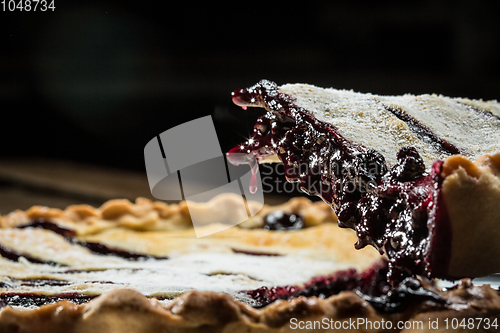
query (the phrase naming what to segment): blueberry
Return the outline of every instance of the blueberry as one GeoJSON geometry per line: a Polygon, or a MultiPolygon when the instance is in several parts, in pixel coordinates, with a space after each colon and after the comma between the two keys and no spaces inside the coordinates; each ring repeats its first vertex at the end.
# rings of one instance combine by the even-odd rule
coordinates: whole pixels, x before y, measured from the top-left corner
{"type": "Polygon", "coordinates": [[[266,215],[264,219],[264,224],[265,222],[264,229],[267,230],[298,230],[303,228],[304,224],[303,220],[301,216],[297,214],[292,214],[284,213],[281,211],[276,211],[266,215]]]}

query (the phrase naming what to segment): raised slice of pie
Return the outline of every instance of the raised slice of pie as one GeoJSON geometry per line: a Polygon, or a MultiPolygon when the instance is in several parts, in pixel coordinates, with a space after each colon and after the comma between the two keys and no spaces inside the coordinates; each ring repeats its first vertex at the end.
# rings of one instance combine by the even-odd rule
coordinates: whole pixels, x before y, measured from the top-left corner
{"type": "Polygon", "coordinates": [[[298,183],[305,192],[319,196],[335,210],[341,226],[355,229],[358,237],[356,249],[371,244],[389,258],[389,278],[395,285],[408,276],[418,275],[451,279],[482,276],[500,271],[500,246],[494,246],[500,238],[500,105],[495,101],[480,101],[434,95],[381,96],[334,89],[326,89],[304,84],[290,84],[279,86],[265,79],[253,86],[233,92],[233,102],[243,107],[256,106],[265,108],[267,112],[259,118],[249,139],[229,152],[228,157],[234,163],[243,163],[250,158],[241,158],[241,152],[261,161],[283,161],[287,180],[298,183]]]}
{"type": "MultiPolygon", "coordinates": [[[[371,247],[358,252],[348,245],[357,239],[353,231],[336,227],[336,218],[329,206],[321,202],[313,203],[304,198],[297,198],[279,206],[266,206],[248,222],[209,236],[197,239],[191,224],[186,203],[168,205],[139,198],[134,204],[126,200],[111,200],[98,209],[83,205],[71,206],[64,210],[34,207],[26,211],[16,211],[0,218],[0,332],[274,332],[288,332],[320,323],[331,331],[348,326],[353,332],[394,330],[402,331],[401,323],[417,322],[418,329],[429,330],[431,321],[439,320],[443,328],[445,319],[481,318],[480,329],[497,328],[500,314],[500,297],[497,291],[487,286],[476,287],[465,281],[448,290],[440,290],[425,278],[408,278],[394,289],[386,282],[387,264],[371,247]]],[[[209,202],[188,207],[213,215],[230,210],[237,198],[232,195],[222,195],[209,202]]],[[[205,227],[218,229],[217,225],[209,224],[205,227]]]]}

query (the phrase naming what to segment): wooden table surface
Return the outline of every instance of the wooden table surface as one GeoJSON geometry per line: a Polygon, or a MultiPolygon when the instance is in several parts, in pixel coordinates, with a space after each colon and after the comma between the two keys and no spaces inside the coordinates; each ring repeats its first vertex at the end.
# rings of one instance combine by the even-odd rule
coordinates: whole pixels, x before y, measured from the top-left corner
{"type": "MultiPolygon", "coordinates": [[[[59,160],[41,159],[5,159],[0,161],[0,215],[5,214],[17,209],[25,210],[34,205],[40,205],[58,208],[63,208],[73,204],[87,204],[98,207],[107,200],[119,198],[125,198],[133,201],[138,197],[145,197],[155,201],[150,192],[146,172],[136,172],[59,160]]],[[[288,197],[270,194],[265,194],[265,204],[278,204],[286,201],[288,197]]]]}
{"type": "Polygon", "coordinates": [[[37,159],[12,159],[0,161],[0,214],[4,214],[17,209],[26,209],[34,205],[41,205],[59,208],[63,208],[69,205],[82,203],[99,206],[107,200],[115,198],[125,198],[133,200],[138,197],[146,197],[152,199],[147,180],[146,173],[127,171],[66,161],[37,159]]]}

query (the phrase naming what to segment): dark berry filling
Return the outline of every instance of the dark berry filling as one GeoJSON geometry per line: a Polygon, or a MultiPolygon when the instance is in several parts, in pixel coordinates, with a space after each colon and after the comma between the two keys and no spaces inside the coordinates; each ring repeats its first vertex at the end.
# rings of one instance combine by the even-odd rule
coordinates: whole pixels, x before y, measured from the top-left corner
{"type": "Polygon", "coordinates": [[[500,116],[497,115],[492,113],[491,111],[485,110],[480,109],[467,104],[461,103],[461,104],[465,105],[468,109],[473,111],[483,116],[495,118],[495,119],[500,120],[500,116]]]}
{"type": "Polygon", "coordinates": [[[0,295],[0,308],[4,306],[36,307],[52,303],[55,303],[64,300],[68,300],[76,304],[81,304],[86,303],[99,295],[86,295],[75,293],[62,293],[50,295],[42,295],[34,293],[4,293],[0,295]]]}
{"type": "MultiPolygon", "coordinates": [[[[276,84],[265,79],[252,87],[233,91],[233,101],[240,106],[262,106],[268,111],[258,119],[250,139],[229,151],[228,160],[236,164],[263,159],[275,153],[283,163],[286,179],[291,182],[299,182],[301,189],[308,194],[319,196],[335,210],[340,226],[354,229],[358,235],[357,249],[372,245],[389,258],[388,279],[395,285],[409,276],[421,275],[432,277],[437,272],[445,274],[448,256],[443,255],[438,258],[428,257],[429,247],[433,246],[434,252],[446,253],[449,240],[430,244],[430,235],[435,223],[439,221],[440,235],[449,235],[446,208],[440,197],[440,176],[442,161],[435,162],[431,172],[427,173],[422,159],[417,151],[411,147],[402,148],[397,155],[397,164],[390,167],[381,154],[344,138],[335,126],[318,120],[308,111],[296,106],[292,98],[280,92],[276,84]],[[440,265],[440,269],[434,270],[435,265],[440,265]],[[248,158],[241,158],[242,153],[248,158]]],[[[455,147],[435,137],[415,120],[412,125],[418,127],[422,135],[440,145],[441,149],[451,153],[455,152],[455,147]]]]}
{"type": "Polygon", "coordinates": [[[356,293],[371,304],[377,311],[385,313],[392,313],[401,311],[409,306],[424,302],[431,303],[426,306],[440,308],[449,303],[437,293],[424,286],[421,282],[414,278],[408,277],[395,288],[390,290],[385,294],[381,296],[377,296],[366,294],[361,291],[356,290],[356,293]]]}
{"type": "Polygon", "coordinates": [[[76,236],[76,231],[71,229],[66,228],[58,225],[52,222],[50,222],[44,219],[35,219],[26,224],[17,227],[21,229],[28,228],[38,228],[43,229],[50,230],[66,238],[71,238],[76,236]]]}
{"type": "Polygon", "coordinates": [[[64,286],[72,284],[70,281],[54,279],[34,278],[27,278],[23,279],[13,278],[11,276],[10,281],[11,281],[23,286],[64,286]]]}
{"type": "Polygon", "coordinates": [[[426,126],[407,113],[399,109],[394,107],[384,106],[386,110],[390,112],[399,119],[405,122],[414,133],[423,141],[435,146],[440,150],[446,153],[451,154],[460,154],[459,148],[447,141],[439,137],[434,133],[426,126]]]}
{"type": "MultiPolygon", "coordinates": [[[[20,228],[38,228],[50,230],[64,237],[69,241],[84,247],[95,253],[103,255],[112,255],[131,260],[153,259],[167,259],[169,257],[155,256],[133,252],[112,247],[96,242],[90,242],[78,241],[75,239],[76,231],[60,226],[52,222],[42,219],[38,219],[17,227],[20,228]]],[[[8,259],[17,261],[18,257],[22,256],[28,259],[29,261],[37,263],[47,263],[34,258],[31,258],[23,254],[19,254],[12,250],[4,256],[2,251],[2,247],[0,244],[0,254],[8,259]]]]}
{"type": "Polygon", "coordinates": [[[414,278],[406,278],[398,287],[393,289],[387,282],[388,266],[384,261],[382,264],[376,264],[372,268],[360,273],[353,269],[338,272],[332,275],[314,278],[303,286],[263,287],[255,290],[243,291],[248,295],[256,302],[255,307],[259,308],[267,305],[279,299],[284,300],[289,300],[300,296],[326,298],[338,294],[343,291],[353,291],[372,305],[376,310],[386,313],[390,313],[403,310],[407,305],[425,301],[431,301],[438,306],[447,303],[437,293],[423,286],[421,282],[414,278]]]}
{"type": "MultiPolygon", "coordinates": [[[[59,293],[47,295],[32,293],[0,293],[0,308],[7,306],[32,307],[38,307],[49,304],[58,302],[64,300],[70,301],[78,305],[86,303],[99,296],[100,295],[87,295],[74,292],[70,292],[66,293],[59,293]]],[[[163,300],[172,299],[170,296],[155,296],[154,299],[163,300]]],[[[101,282],[104,283],[112,283],[110,282],[101,282]]]]}
{"type": "MultiPolygon", "coordinates": [[[[41,278],[20,278],[8,277],[9,281],[14,284],[14,286],[6,284],[8,288],[14,288],[18,286],[29,286],[33,287],[48,286],[65,286],[70,285],[75,283],[75,282],[64,280],[55,279],[41,278]]],[[[95,281],[84,281],[84,283],[89,283],[110,284],[115,284],[112,281],[98,280],[95,281]]]]}
{"type": "Polygon", "coordinates": [[[4,246],[0,244],[0,256],[13,261],[18,261],[20,257],[23,257],[30,262],[39,264],[58,265],[60,265],[52,261],[44,261],[33,257],[25,253],[21,253],[11,248],[4,246]]]}
{"type": "Polygon", "coordinates": [[[266,215],[264,219],[264,230],[298,230],[304,228],[304,221],[300,215],[291,213],[291,214],[280,211],[275,211],[266,215]]]}
{"type": "Polygon", "coordinates": [[[141,260],[154,258],[155,259],[168,259],[168,257],[154,256],[146,254],[142,254],[130,251],[123,250],[105,245],[101,243],[95,242],[88,242],[76,241],[75,244],[85,247],[91,251],[98,254],[105,255],[110,255],[119,257],[131,260],[141,260]]]}
{"type": "Polygon", "coordinates": [[[237,253],[249,255],[258,256],[282,256],[281,254],[277,253],[273,253],[257,251],[253,251],[241,250],[233,248],[232,247],[232,252],[237,253]]]}
{"type": "Polygon", "coordinates": [[[339,271],[332,275],[314,278],[303,286],[290,286],[262,287],[255,290],[242,291],[256,301],[256,307],[262,307],[271,303],[279,299],[286,300],[301,296],[310,297],[314,296],[322,298],[326,298],[344,291],[353,291],[358,290],[371,295],[381,296],[387,292],[389,288],[385,278],[387,271],[387,265],[384,261],[382,264],[373,266],[372,268],[360,274],[354,269],[339,271]]]}

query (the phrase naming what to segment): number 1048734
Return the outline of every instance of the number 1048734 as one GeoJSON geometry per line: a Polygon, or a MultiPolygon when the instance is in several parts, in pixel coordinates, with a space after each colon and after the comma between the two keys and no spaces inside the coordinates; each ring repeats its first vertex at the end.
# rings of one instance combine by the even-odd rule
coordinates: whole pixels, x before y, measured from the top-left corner
{"type": "Polygon", "coordinates": [[[497,331],[499,326],[498,322],[498,318],[462,318],[461,320],[457,318],[452,318],[451,320],[447,318],[444,321],[446,325],[446,330],[452,329],[453,330],[461,329],[466,330],[464,329],[473,330],[480,330],[484,329],[489,330],[493,330],[497,331]]]}
{"type": "Polygon", "coordinates": [[[40,12],[51,11],[55,11],[55,0],[1,0],[0,5],[3,12],[8,11],[12,12],[16,11],[25,12],[34,12],[38,11],[40,12]]]}

